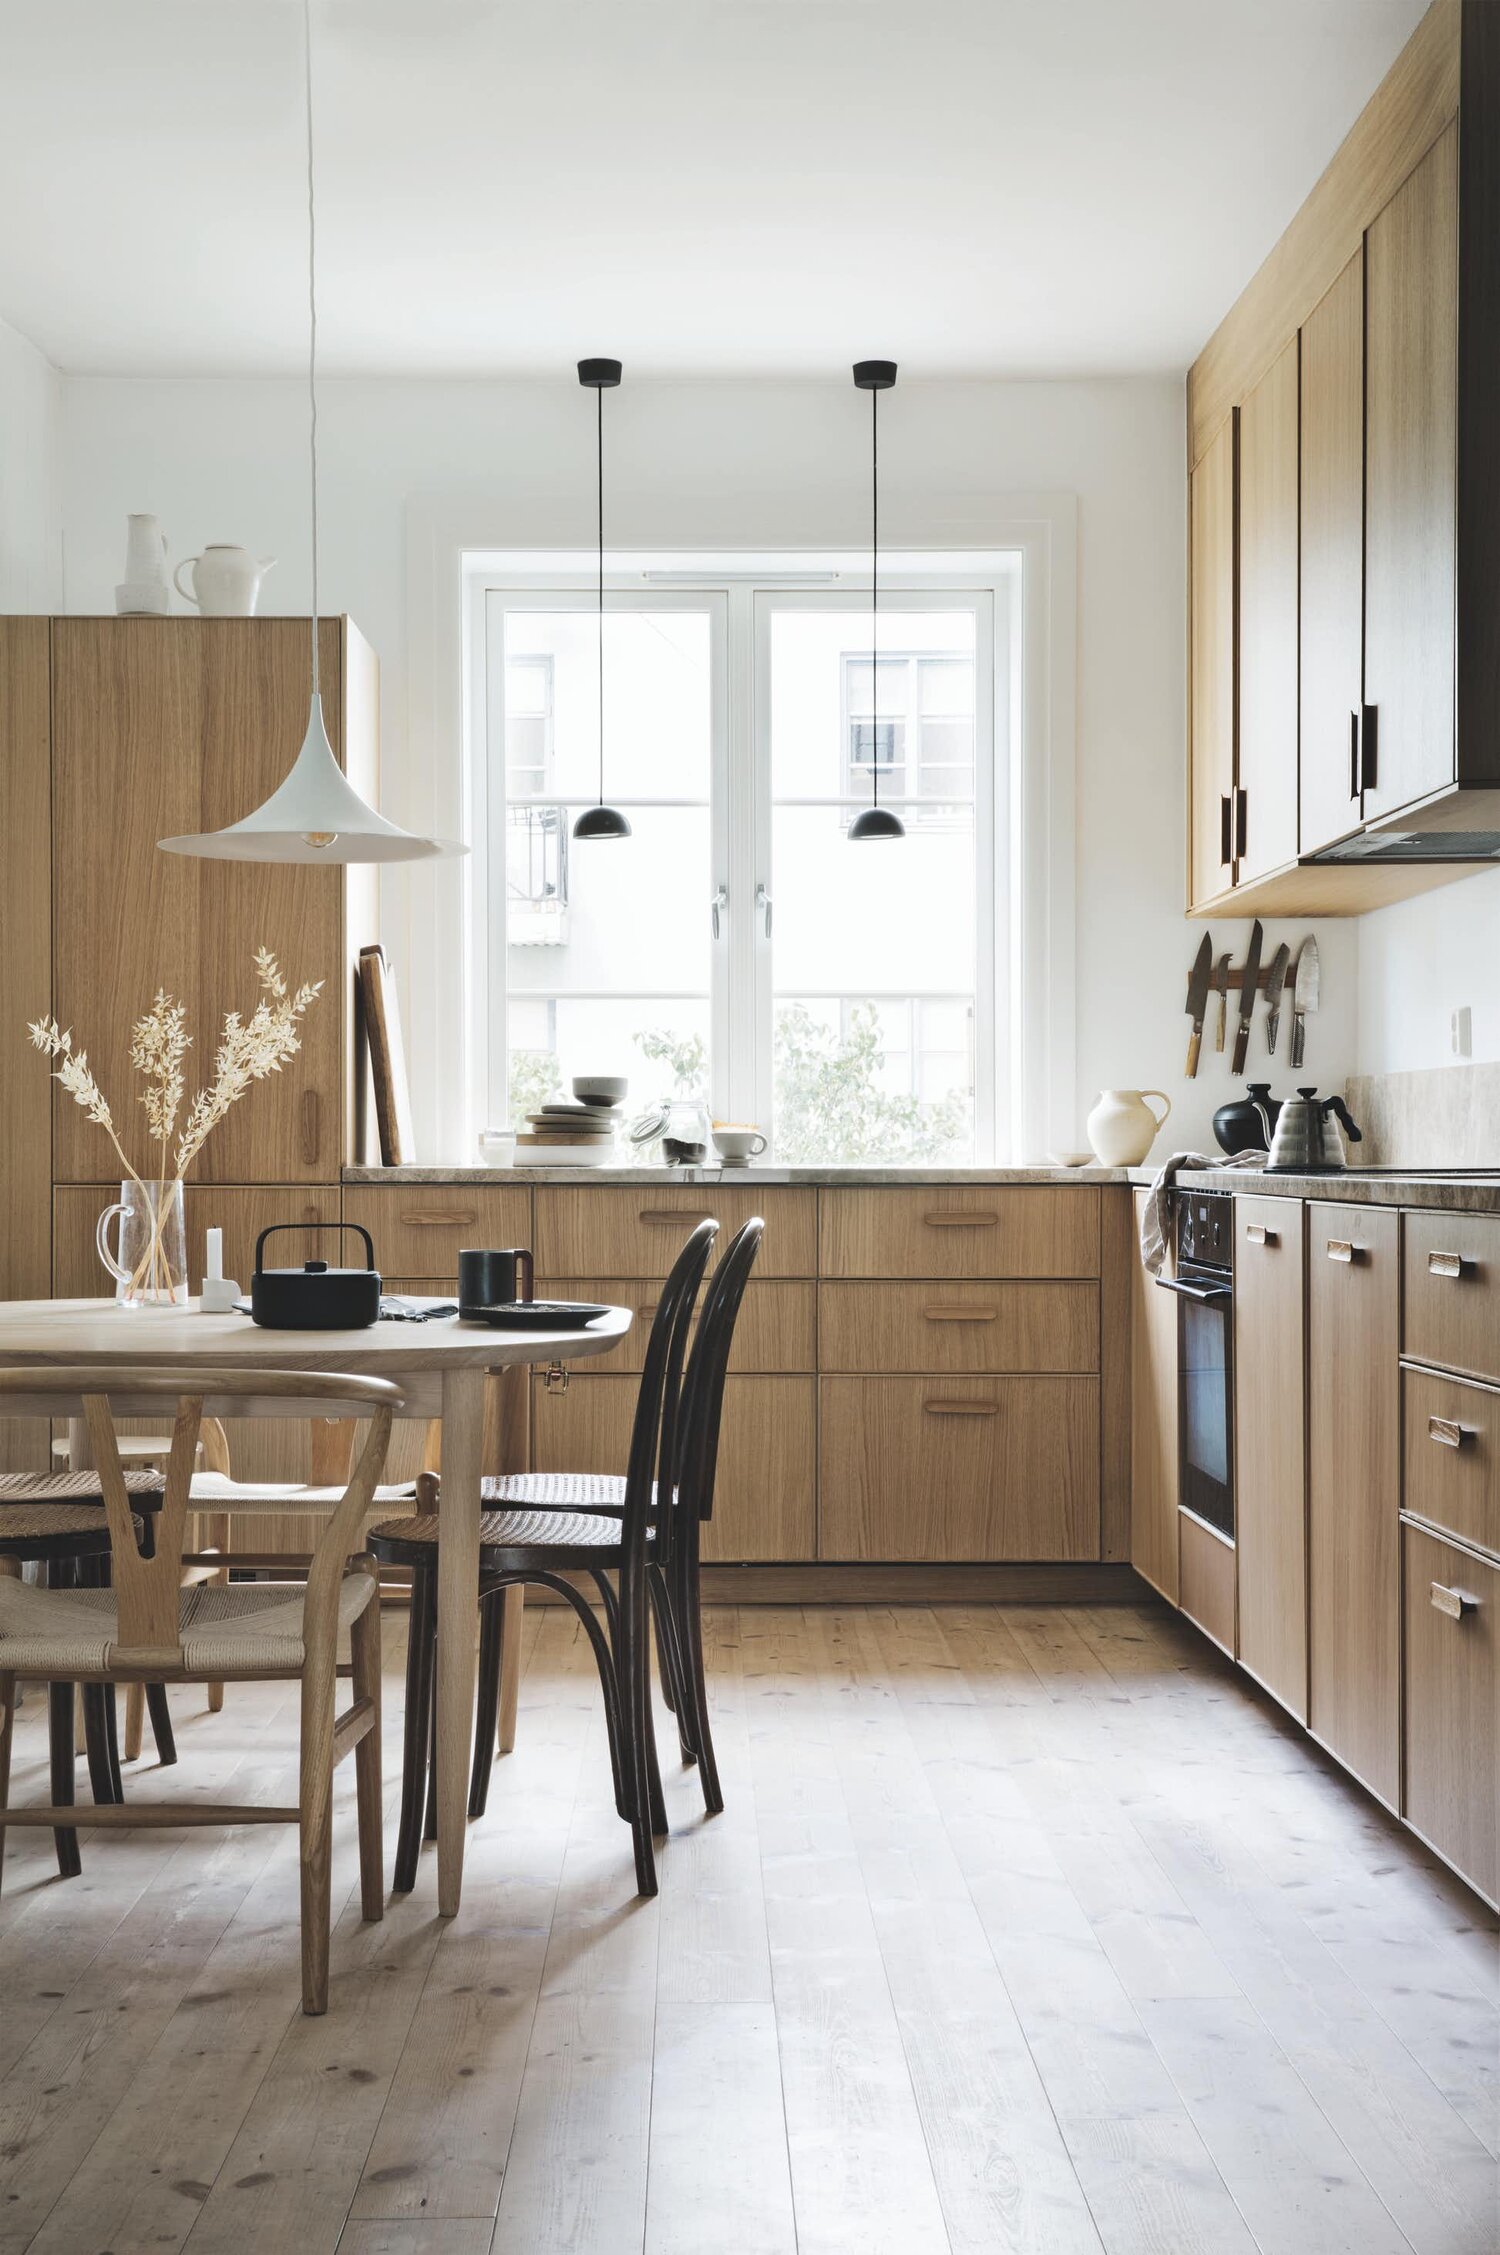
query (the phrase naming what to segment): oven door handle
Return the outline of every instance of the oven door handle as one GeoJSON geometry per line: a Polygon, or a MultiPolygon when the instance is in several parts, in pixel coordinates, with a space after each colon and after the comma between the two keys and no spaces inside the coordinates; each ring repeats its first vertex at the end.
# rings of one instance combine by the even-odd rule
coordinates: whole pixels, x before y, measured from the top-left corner
{"type": "Polygon", "coordinates": [[[1154,1281],[1158,1287],[1202,1303],[1210,1303],[1232,1299],[1232,1288],[1228,1285],[1199,1285],[1182,1279],[1157,1276],[1154,1281]]]}

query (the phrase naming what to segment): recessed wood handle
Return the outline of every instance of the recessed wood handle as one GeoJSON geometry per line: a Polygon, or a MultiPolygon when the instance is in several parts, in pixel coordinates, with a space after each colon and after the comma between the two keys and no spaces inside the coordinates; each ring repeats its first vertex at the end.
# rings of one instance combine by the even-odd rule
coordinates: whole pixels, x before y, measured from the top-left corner
{"type": "Polygon", "coordinates": [[[983,1228],[997,1226],[999,1216],[993,1213],[967,1213],[944,1211],[935,1211],[923,1215],[924,1226],[935,1228],[983,1228]]]}
{"type": "Polygon", "coordinates": [[[1429,1587],[1432,1607],[1451,1619],[1462,1621],[1467,1614],[1477,1610],[1479,1601],[1472,1594],[1434,1581],[1429,1587]]]}
{"type": "Polygon", "coordinates": [[[1352,1263],[1361,1256],[1363,1249],[1346,1240],[1328,1240],[1325,1248],[1329,1260],[1345,1264],[1352,1263]]]}
{"type": "Polygon", "coordinates": [[[1257,1223],[1247,1223],[1245,1231],[1246,1241],[1252,1244],[1273,1246],[1279,1242],[1279,1233],[1263,1224],[1257,1223]]]}
{"type": "Polygon", "coordinates": [[[302,1156],[307,1164],[315,1164],[320,1156],[321,1146],[321,1112],[319,1092],[312,1087],[303,1091],[301,1109],[302,1156]]]}
{"type": "Polygon", "coordinates": [[[1449,1279],[1460,1279],[1468,1265],[1463,1256],[1458,1253],[1434,1249],[1429,1251],[1427,1261],[1428,1272],[1434,1276],[1449,1279]]]}
{"type": "Polygon", "coordinates": [[[973,1308],[932,1306],[923,1309],[924,1319],[930,1323],[981,1324],[994,1323],[998,1318],[998,1310],[991,1308],[973,1308]]]}
{"type": "Polygon", "coordinates": [[[702,1222],[715,1219],[712,1215],[701,1213],[694,1215],[673,1210],[644,1209],[639,1211],[638,1218],[644,1225],[681,1227],[688,1230],[700,1226],[702,1222]]]}
{"type": "Polygon", "coordinates": [[[464,1227],[475,1225],[477,1217],[472,1211],[441,1211],[428,1210],[407,1212],[401,1218],[405,1226],[464,1227]]]}
{"type": "Polygon", "coordinates": [[[1436,1443],[1455,1449],[1461,1448],[1465,1437],[1465,1428],[1456,1420],[1430,1415],[1428,1421],[1429,1438],[1436,1443]]]}
{"type": "Polygon", "coordinates": [[[936,1400],[928,1399],[923,1402],[924,1413],[932,1416],[955,1417],[993,1417],[998,1415],[998,1404],[956,1400],[936,1400]]]}

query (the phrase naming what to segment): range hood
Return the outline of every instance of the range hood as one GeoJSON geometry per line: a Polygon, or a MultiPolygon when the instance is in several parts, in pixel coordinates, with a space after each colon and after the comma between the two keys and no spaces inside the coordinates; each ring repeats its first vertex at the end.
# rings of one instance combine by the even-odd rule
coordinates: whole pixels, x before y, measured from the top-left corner
{"type": "Polygon", "coordinates": [[[1434,865],[1472,864],[1475,868],[1500,863],[1500,788],[1477,778],[1472,782],[1455,784],[1370,821],[1364,827],[1303,858],[1304,865],[1430,864],[1434,865]]]}

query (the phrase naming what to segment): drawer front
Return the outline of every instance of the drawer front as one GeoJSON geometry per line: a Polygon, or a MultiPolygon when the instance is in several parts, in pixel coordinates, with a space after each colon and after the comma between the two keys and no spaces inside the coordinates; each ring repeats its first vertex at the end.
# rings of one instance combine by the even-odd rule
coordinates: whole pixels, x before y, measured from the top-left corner
{"type": "Polygon", "coordinates": [[[529,1247],[532,1242],[531,1191],[521,1185],[466,1185],[350,1185],[344,1191],[343,1218],[368,1228],[374,1244],[376,1263],[383,1273],[422,1277],[456,1290],[458,1255],[462,1249],[529,1247]]]}
{"type": "Polygon", "coordinates": [[[1099,1273],[1099,1196],[1096,1188],[951,1186],[926,1189],[832,1189],[821,1194],[820,1265],[824,1276],[885,1278],[1096,1277],[1099,1273]]]}
{"type": "Polygon", "coordinates": [[[1099,1544],[1099,1422],[1097,1378],[1064,1376],[981,1378],[825,1378],[821,1380],[819,1556],[826,1559],[966,1561],[1096,1558],[1099,1544]]]}
{"type": "MultiPolygon", "coordinates": [[[[703,1533],[703,1558],[716,1562],[810,1560],[815,1554],[815,1380],[789,1376],[730,1376],[726,1382],[713,1516],[703,1533]]],[[[539,1378],[532,1383],[533,1462],[537,1470],[622,1472],[626,1464],[637,1393],[636,1379],[628,1375],[573,1373],[566,1392],[551,1392],[539,1378]]]]}
{"type": "MultiPolygon", "coordinates": [[[[746,1288],[736,1322],[729,1366],[735,1372],[813,1372],[816,1368],[816,1286],[810,1281],[752,1281],[746,1288]]],[[[663,1282],[618,1276],[611,1279],[591,1278],[547,1279],[547,1296],[622,1305],[632,1309],[635,1320],[624,1338],[604,1361],[605,1368],[640,1371],[663,1282]]],[[[705,1295],[700,1293],[697,1312],[701,1313],[705,1295]]]]}
{"type": "Polygon", "coordinates": [[[1404,1353],[1411,1357],[1500,1383],[1500,1218],[1410,1211],[1404,1215],[1404,1353]]]}
{"type": "Polygon", "coordinates": [[[756,1277],[811,1277],[815,1272],[816,1194],[812,1189],[682,1186],[668,1182],[641,1188],[540,1186],[535,1190],[537,1272],[550,1292],[553,1278],[595,1275],[652,1279],[663,1276],[691,1230],[705,1218],[717,1219],[721,1230],[720,1247],[750,1218],[761,1214],[767,1225],[755,1268],[756,1277]]]}
{"type": "Polygon", "coordinates": [[[1092,1373],[1099,1367],[1099,1288],[1091,1281],[1006,1281],[987,1283],[956,1280],[945,1283],[824,1282],[819,1288],[819,1333],[821,1368],[830,1372],[1092,1373]]]}
{"type": "MultiPolygon", "coordinates": [[[[249,1291],[256,1238],[262,1229],[281,1222],[337,1222],[340,1216],[338,1187],[236,1188],[189,1184],[185,1197],[190,1287],[195,1293],[204,1274],[207,1228],[222,1227],[224,1271],[249,1291]]],[[[64,1298],[113,1296],[114,1284],[98,1260],[95,1244],[97,1218],[118,1195],[118,1189],[67,1186],[54,1191],[53,1295],[64,1298]]],[[[338,1237],[299,1232],[273,1238],[266,1253],[273,1265],[295,1265],[315,1256],[338,1261],[338,1237]]]]}
{"type": "Polygon", "coordinates": [[[1500,1571],[1408,1525],[1403,1529],[1405,1578],[1405,1818],[1492,1903],[1500,1893],[1500,1726],[1500,1571]]]}
{"type": "Polygon", "coordinates": [[[1179,1512],[1179,1602],[1181,1610],[1232,1659],[1236,1650],[1236,1549],[1188,1512],[1179,1512]]]}
{"type": "Polygon", "coordinates": [[[1403,1501],[1404,1509],[1472,1544],[1500,1553],[1500,1391],[1407,1369],[1402,1373],[1405,1439],[1403,1501]]]}

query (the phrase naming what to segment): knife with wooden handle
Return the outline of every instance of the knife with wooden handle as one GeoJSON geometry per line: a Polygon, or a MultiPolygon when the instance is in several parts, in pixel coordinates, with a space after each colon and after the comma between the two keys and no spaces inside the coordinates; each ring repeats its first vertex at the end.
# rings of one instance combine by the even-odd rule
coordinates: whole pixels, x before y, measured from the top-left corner
{"type": "Polygon", "coordinates": [[[1228,975],[1232,958],[1232,951],[1227,951],[1219,957],[1214,973],[1212,984],[1218,996],[1218,1009],[1215,1048],[1218,1053],[1222,1053],[1226,1046],[1228,1003],[1228,975]]]}
{"type": "Polygon", "coordinates": [[[1211,935],[1205,933],[1194,961],[1188,982],[1186,1008],[1191,1024],[1187,1053],[1186,1074],[1188,1078],[1196,1077],[1213,963],[1211,935]]]}
{"type": "Polygon", "coordinates": [[[1263,929],[1260,919],[1253,922],[1247,956],[1241,974],[1240,997],[1240,1016],[1235,1036],[1231,1068],[1237,1076],[1245,1071],[1250,1031],[1258,989],[1259,969],[1263,943],[1263,929]]]}
{"type": "Polygon", "coordinates": [[[1289,945],[1281,943],[1273,957],[1267,980],[1267,998],[1268,1014],[1266,1032],[1268,1055],[1275,1056],[1277,1046],[1282,1008],[1282,1000],[1290,959],[1289,945]]]}

